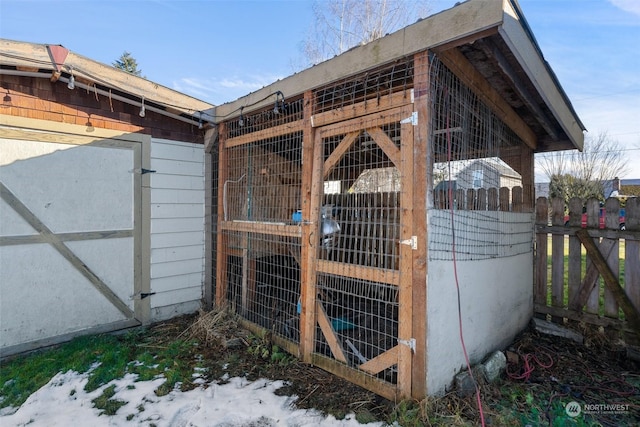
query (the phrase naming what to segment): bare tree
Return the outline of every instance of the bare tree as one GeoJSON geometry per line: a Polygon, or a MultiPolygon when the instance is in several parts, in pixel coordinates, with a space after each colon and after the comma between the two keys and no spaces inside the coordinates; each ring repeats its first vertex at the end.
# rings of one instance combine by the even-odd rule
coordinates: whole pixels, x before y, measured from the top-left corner
{"type": "Polygon", "coordinates": [[[628,161],[617,140],[610,139],[605,131],[592,137],[586,136],[583,152],[573,151],[563,151],[551,154],[545,154],[538,157],[537,164],[550,180],[550,195],[562,197],[567,201],[572,197],[588,198],[589,197],[604,198],[603,189],[603,183],[625,174],[628,170],[628,161]]]}
{"type": "Polygon", "coordinates": [[[429,0],[315,0],[313,6],[315,21],[310,33],[303,44],[303,52],[309,64],[315,64],[340,54],[358,45],[367,43],[399,29],[427,15],[429,0]]]}

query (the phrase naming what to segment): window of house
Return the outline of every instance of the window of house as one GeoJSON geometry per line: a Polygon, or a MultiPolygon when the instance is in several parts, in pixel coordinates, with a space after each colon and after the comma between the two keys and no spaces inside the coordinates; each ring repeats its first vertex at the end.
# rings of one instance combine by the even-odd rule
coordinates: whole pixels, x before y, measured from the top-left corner
{"type": "Polygon", "coordinates": [[[473,179],[473,188],[475,189],[482,188],[483,186],[483,170],[474,170],[472,175],[473,179]]]}

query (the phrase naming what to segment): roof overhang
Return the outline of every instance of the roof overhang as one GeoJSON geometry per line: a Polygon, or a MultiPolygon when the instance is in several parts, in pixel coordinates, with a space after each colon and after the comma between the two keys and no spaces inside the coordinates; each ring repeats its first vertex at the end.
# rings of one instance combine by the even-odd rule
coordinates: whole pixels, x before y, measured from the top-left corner
{"type": "Polygon", "coordinates": [[[496,101],[489,106],[508,122],[531,148],[537,152],[573,149],[582,149],[585,129],[536,42],[516,0],[469,0],[377,40],[350,50],[336,57],[281,80],[232,102],[216,107],[214,115],[221,120],[239,115],[240,106],[247,111],[264,107],[275,100],[273,95],[280,91],[288,97],[298,95],[321,86],[425,50],[430,50],[439,55],[451,57],[471,74],[470,79],[475,81],[479,75],[484,82],[475,90],[484,91],[484,99],[496,101]]]}
{"type": "Polygon", "coordinates": [[[153,82],[74,53],[59,45],[48,45],[0,39],[0,75],[14,75],[36,77],[67,83],[73,74],[76,87],[86,89],[132,105],[141,106],[144,101],[146,109],[179,120],[198,125],[201,121],[211,121],[211,113],[214,107],[213,105],[165,87],[153,82]]]}

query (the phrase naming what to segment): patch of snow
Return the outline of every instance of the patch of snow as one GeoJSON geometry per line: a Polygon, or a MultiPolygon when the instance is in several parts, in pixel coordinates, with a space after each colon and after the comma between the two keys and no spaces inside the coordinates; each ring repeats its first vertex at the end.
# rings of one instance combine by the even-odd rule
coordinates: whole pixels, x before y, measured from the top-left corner
{"type": "MultiPolygon", "coordinates": [[[[25,403],[18,408],[4,408],[0,413],[0,426],[66,426],[72,425],[113,426],[147,425],[151,422],[159,427],[232,427],[236,426],[253,427],[307,427],[323,426],[358,427],[362,426],[352,413],[342,420],[337,420],[332,416],[323,416],[318,410],[295,409],[295,397],[277,396],[274,392],[285,384],[281,381],[273,381],[262,379],[252,382],[240,377],[230,378],[226,384],[207,383],[185,393],[175,389],[165,396],[158,397],[154,392],[166,379],[160,378],[149,381],[136,381],[136,374],[128,374],[89,393],[83,391],[88,379],[88,373],[80,374],[71,371],[57,374],[44,386],[30,396],[25,403]],[[92,400],[101,395],[105,388],[115,384],[115,395],[111,398],[128,402],[113,416],[100,415],[100,410],[93,407],[92,400]]],[[[381,423],[369,423],[370,427],[383,425],[381,423]]]]}

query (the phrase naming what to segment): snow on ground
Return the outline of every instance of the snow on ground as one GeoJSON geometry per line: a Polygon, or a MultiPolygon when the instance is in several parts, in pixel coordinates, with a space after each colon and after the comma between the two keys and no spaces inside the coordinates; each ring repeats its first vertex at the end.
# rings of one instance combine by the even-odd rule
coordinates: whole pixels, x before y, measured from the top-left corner
{"type": "MultiPolygon", "coordinates": [[[[283,385],[282,381],[259,380],[251,382],[243,378],[232,378],[224,385],[213,383],[205,385],[201,379],[199,388],[184,392],[177,390],[159,398],[153,391],[163,382],[165,378],[136,382],[136,375],[128,374],[122,379],[115,380],[89,393],[83,391],[89,375],[70,372],[56,374],[51,381],[29,397],[27,401],[18,408],[4,408],[0,413],[0,425],[4,427],[15,426],[111,426],[130,425],[185,427],[210,427],[343,426],[361,426],[351,414],[343,420],[337,420],[332,416],[325,416],[314,410],[296,409],[293,405],[294,397],[274,395],[274,391],[283,385]],[[100,415],[100,410],[93,407],[92,400],[101,395],[105,388],[115,384],[115,395],[111,398],[129,402],[120,408],[114,416],[100,415]]],[[[371,423],[367,426],[381,426],[383,423],[371,423]]]]}

